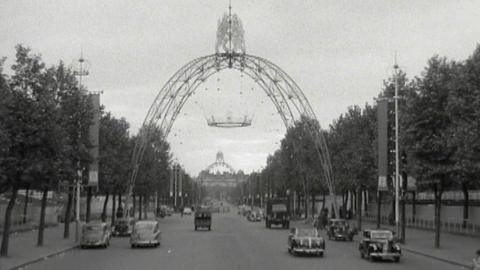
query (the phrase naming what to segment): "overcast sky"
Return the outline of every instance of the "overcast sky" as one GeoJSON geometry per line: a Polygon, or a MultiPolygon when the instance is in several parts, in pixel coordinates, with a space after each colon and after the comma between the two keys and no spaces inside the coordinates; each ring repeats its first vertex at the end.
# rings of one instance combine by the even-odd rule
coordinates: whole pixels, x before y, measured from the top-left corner
{"type": "MultiPolygon", "coordinates": [[[[285,70],[300,86],[309,100],[322,126],[326,127],[351,105],[371,103],[382,87],[382,80],[390,76],[396,50],[399,64],[410,77],[420,74],[429,58],[436,54],[459,60],[465,59],[472,53],[480,39],[480,1],[466,0],[432,0],[338,1],[233,0],[233,12],[238,14],[243,21],[247,53],[267,58],[285,70]]],[[[70,64],[83,52],[90,65],[90,75],[84,81],[90,91],[103,91],[102,104],[117,117],[124,117],[131,123],[131,132],[136,133],[159,89],[182,66],[194,58],[214,53],[217,20],[228,10],[228,0],[153,0],[149,1],[53,0],[1,0],[0,5],[0,56],[8,57],[7,66],[11,65],[14,55],[14,46],[19,43],[29,46],[49,64],[56,64],[60,59],[70,64]]],[[[209,79],[188,102],[174,125],[169,138],[174,155],[190,173],[195,174],[213,162],[217,151],[223,151],[226,161],[235,168],[249,172],[265,166],[266,156],[276,150],[286,129],[273,106],[254,83],[234,72],[225,71],[209,79]],[[254,119],[251,127],[229,130],[207,127],[205,117],[210,115],[223,116],[228,114],[235,116],[251,115],[254,119]]]]}

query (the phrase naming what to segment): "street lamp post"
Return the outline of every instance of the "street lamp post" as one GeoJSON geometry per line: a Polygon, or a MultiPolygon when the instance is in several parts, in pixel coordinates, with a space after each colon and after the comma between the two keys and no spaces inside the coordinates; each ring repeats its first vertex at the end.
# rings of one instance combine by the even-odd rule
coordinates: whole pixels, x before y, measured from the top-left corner
{"type": "MultiPolygon", "coordinates": [[[[82,176],[82,172],[81,165],[79,160],[77,164],[77,170],[76,193],[76,210],[75,225],[76,223],[75,230],[75,241],[78,242],[80,237],[80,198],[81,192],[80,194],[82,176]]],[[[74,75],[79,77],[79,87],[81,92],[83,92],[82,85],[82,77],[89,75],[88,70],[84,66],[85,59],[83,57],[83,51],[78,61],[79,65],[78,70],[74,70],[74,75]]],[[[78,143],[80,143],[81,135],[81,123],[79,118],[79,123],[78,139],[79,139],[78,143]]]]}
{"type": "Polygon", "coordinates": [[[398,66],[396,61],[394,66],[395,74],[395,94],[394,98],[395,106],[395,219],[396,229],[397,235],[400,231],[399,214],[399,176],[399,122],[398,99],[399,99],[398,92],[398,66]]]}

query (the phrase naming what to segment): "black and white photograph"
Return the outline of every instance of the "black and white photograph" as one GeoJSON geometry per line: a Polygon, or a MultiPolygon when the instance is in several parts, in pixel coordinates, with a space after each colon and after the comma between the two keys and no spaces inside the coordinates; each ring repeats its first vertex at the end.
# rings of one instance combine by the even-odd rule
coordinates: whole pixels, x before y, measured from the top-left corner
{"type": "Polygon", "coordinates": [[[47,0],[0,0],[0,270],[97,270],[251,270],[480,270],[480,0],[47,0]]]}

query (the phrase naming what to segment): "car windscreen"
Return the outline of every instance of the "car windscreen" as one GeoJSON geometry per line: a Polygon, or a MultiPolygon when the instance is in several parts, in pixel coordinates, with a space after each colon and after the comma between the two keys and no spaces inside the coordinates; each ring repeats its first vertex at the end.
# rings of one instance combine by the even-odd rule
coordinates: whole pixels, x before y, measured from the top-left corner
{"type": "Polygon", "coordinates": [[[285,204],[273,204],[272,207],[272,211],[275,212],[286,212],[287,210],[287,208],[285,204]]]}
{"type": "Polygon", "coordinates": [[[144,232],[148,232],[153,231],[154,227],[154,224],[136,224],[135,227],[135,232],[137,233],[144,232]]]}
{"type": "Polygon", "coordinates": [[[317,233],[316,230],[310,229],[300,229],[298,232],[298,236],[303,237],[317,237],[317,233]]]}
{"type": "Polygon", "coordinates": [[[87,235],[92,236],[97,235],[101,235],[103,232],[103,227],[101,226],[86,226],[84,229],[84,234],[87,235]]]}
{"type": "Polygon", "coordinates": [[[371,239],[383,239],[390,240],[394,237],[393,236],[392,232],[388,231],[372,231],[371,234],[371,239]]]}

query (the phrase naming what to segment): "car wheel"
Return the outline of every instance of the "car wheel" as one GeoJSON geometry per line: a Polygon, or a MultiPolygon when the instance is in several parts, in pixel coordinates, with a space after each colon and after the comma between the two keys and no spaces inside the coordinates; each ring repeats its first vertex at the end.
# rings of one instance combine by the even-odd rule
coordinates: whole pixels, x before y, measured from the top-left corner
{"type": "Polygon", "coordinates": [[[374,262],[375,261],[375,257],[370,255],[369,254],[369,258],[371,262],[374,262]]]}
{"type": "Polygon", "coordinates": [[[287,250],[290,255],[292,251],[290,247],[288,247],[287,250]]]}
{"type": "Polygon", "coordinates": [[[197,231],[197,226],[195,226],[195,231],[197,231]]]}
{"type": "Polygon", "coordinates": [[[323,251],[322,253],[321,251],[319,254],[320,257],[323,257],[324,255],[323,251]]]}
{"type": "Polygon", "coordinates": [[[211,226],[208,226],[208,230],[210,231],[211,230],[211,226]]]}
{"type": "Polygon", "coordinates": [[[131,248],[134,249],[136,246],[133,244],[131,244],[131,248]]]}
{"type": "Polygon", "coordinates": [[[361,251],[360,250],[360,255],[363,260],[365,257],[363,252],[361,251]]]}
{"type": "Polygon", "coordinates": [[[400,257],[396,257],[393,259],[395,260],[393,261],[398,263],[400,261],[400,257]]]}

